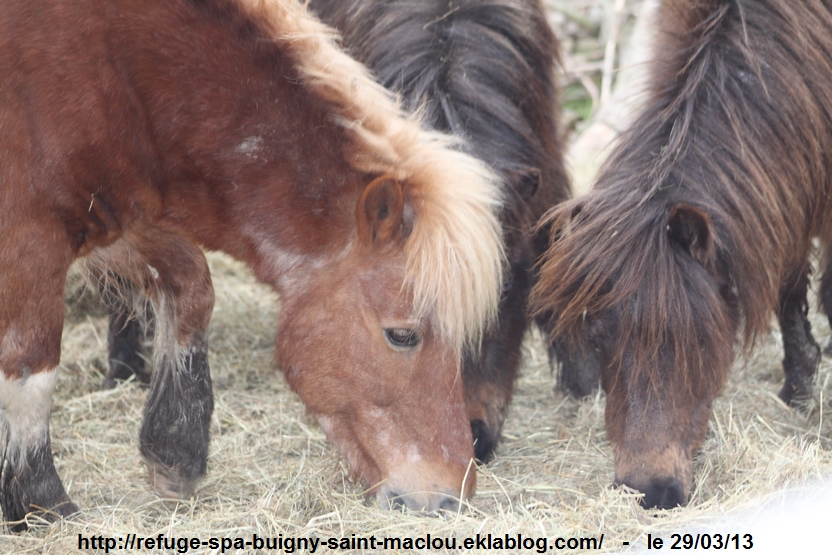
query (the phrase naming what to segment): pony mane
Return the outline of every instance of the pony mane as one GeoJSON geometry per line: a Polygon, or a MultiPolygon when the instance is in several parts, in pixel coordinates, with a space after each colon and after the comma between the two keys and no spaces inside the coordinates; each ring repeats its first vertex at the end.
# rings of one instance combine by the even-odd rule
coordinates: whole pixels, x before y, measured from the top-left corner
{"type": "Polygon", "coordinates": [[[302,78],[311,90],[333,106],[334,117],[355,137],[350,163],[361,172],[393,174],[402,183],[416,213],[413,228],[405,244],[405,288],[412,294],[416,314],[433,316],[444,339],[461,348],[477,344],[483,332],[496,316],[505,258],[500,224],[497,216],[502,202],[498,178],[486,165],[461,151],[460,141],[446,134],[422,129],[418,117],[406,117],[396,98],[373,79],[365,67],[342,51],[336,44],[337,33],[309,13],[304,5],[295,0],[236,0],[240,6],[265,26],[277,42],[285,44],[302,78]]]}
{"type": "Polygon", "coordinates": [[[541,269],[542,279],[532,295],[538,308],[555,310],[557,332],[575,336],[588,312],[594,314],[627,303],[621,322],[624,334],[646,347],[641,363],[658,360],[660,348],[674,348],[677,363],[701,368],[733,353],[706,351],[725,342],[717,334],[732,333],[731,319],[742,318],[741,335],[746,349],[768,328],[784,284],[794,272],[804,269],[814,235],[831,235],[821,224],[827,205],[828,186],[832,95],[832,14],[820,1],[758,0],[666,0],[656,15],[659,32],[650,69],[650,96],[637,119],[618,141],[589,194],[555,208],[545,220],[553,226],[552,244],[541,269]],[[697,263],[669,238],[669,216],[677,202],[694,206],[708,216],[713,237],[713,259],[709,269],[697,263]],[[713,285],[722,276],[728,280],[720,285],[728,314],[713,285]],[[803,70],[806,66],[824,77],[815,79],[803,70]]]}
{"type": "Polygon", "coordinates": [[[387,0],[383,1],[317,0],[310,4],[326,22],[343,31],[343,42],[349,53],[372,69],[383,86],[400,94],[406,109],[420,111],[424,122],[432,128],[470,139],[466,150],[481,160],[486,160],[504,181],[507,196],[505,212],[518,211],[527,203],[535,222],[549,206],[571,196],[567,174],[560,157],[552,153],[563,151],[557,122],[558,104],[554,72],[560,63],[558,41],[545,18],[545,9],[538,0],[387,0]],[[524,178],[531,173],[538,177],[540,184],[531,203],[523,198],[524,178]]]}

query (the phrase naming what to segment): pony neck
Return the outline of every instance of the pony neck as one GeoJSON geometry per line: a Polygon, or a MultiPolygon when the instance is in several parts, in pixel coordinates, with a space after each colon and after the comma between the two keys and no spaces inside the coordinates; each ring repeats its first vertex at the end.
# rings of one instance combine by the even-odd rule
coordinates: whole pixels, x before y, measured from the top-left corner
{"type": "Polygon", "coordinates": [[[164,200],[165,216],[204,248],[223,251],[248,263],[259,277],[274,285],[280,269],[295,266],[299,256],[311,253],[322,255],[336,245],[342,245],[351,232],[355,202],[365,179],[345,161],[349,140],[346,131],[333,120],[331,106],[303,83],[283,45],[271,39],[252,17],[242,12],[234,2],[218,0],[200,5],[188,2],[142,2],[130,28],[118,29],[116,40],[131,41],[124,67],[148,116],[160,168],[156,184],[164,200]],[[152,23],[161,17],[181,21],[180,25],[157,26],[152,23]],[[275,263],[275,256],[285,259],[286,263],[275,263]]]}

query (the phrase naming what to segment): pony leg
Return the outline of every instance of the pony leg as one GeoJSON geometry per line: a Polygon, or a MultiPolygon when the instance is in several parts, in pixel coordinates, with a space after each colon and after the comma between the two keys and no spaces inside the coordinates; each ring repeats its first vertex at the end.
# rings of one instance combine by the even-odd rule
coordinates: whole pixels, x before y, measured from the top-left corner
{"type": "Polygon", "coordinates": [[[209,268],[200,248],[181,241],[171,242],[169,237],[155,236],[140,241],[150,275],[146,276],[147,288],[155,308],[155,362],[140,435],[140,450],[146,464],[151,484],[162,497],[184,499],[190,497],[196,484],[206,473],[210,422],[213,409],[212,387],[207,356],[207,329],[213,307],[214,297],[209,268]]]}
{"type": "MultiPolygon", "coordinates": [[[[832,329],[832,257],[830,257],[825,268],[821,279],[819,296],[822,309],[828,320],[832,329]]],[[[831,338],[823,348],[823,355],[832,356],[832,340],[831,338]]]]}
{"type": "Polygon", "coordinates": [[[820,360],[820,348],[812,336],[810,323],[807,316],[808,312],[807,292],[809,280],[807,271],[803,271],[790,281],[793,286],[786,289],[782,295],[778,317],[783,339],[785,353],[783,362],[785,382],[779,394],[780,398],[789,405],[795,405],[812,397],[814,379],[820,360]]]}
{"type": "Polygon", "coordinates": [[[60,230],[44,233],[33,219],[27,222],[15,222],[6,230],[0,224],[0,239],[5,241],[0,247],[0,383],[0,506],[5,520],[18,523],[10,525],[13,531],[21,531],[27,527],[22,521],[27,514],[37,512],[45,519],[52,520],[78,512],[68,496],[54,467],[49,434],[51,399],[55,386],[60,355],[64,310],[63,290],[66,273],[72,256],[68,249],[50,248],[50,239],[61,236],[60,230]]]}
{"type": "Polygon", "coordinates": [[[152,314],[149,308],[136,315],[132,306],[125,299],[124,294],[131,286],[123,277],[112,274],[106,278],[102,276],[98,281],[101,296],[106,306],[109,318],[108,333],[109,370],[101,389],[113,389],[119,381],[128,379],[134,375],[139,382],[146,384],[150,383],[150,372],[146,369],[143,344],[150,332],[152,314]]]}
{"type": "Polygon", "coordinates": [[[28,513],[39,512],[41,517],[51,521],[78,512],[78,507],[70,500],[54,467],[49,434],[49,421],[52,395],[57,377],[57,369],[50,369],[25,377],[14,378],[0,373],[0,405],[3,416],[2,464],[0,486],[0,503],[5,521],[18,522],[10,527],[15,532],[25,530],[26,525],[23,520],[28,513]]]}

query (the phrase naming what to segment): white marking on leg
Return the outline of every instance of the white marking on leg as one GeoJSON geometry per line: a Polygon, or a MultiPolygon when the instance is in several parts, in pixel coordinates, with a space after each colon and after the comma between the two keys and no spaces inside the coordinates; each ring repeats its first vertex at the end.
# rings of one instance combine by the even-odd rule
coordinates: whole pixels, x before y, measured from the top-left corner
{"type": "Polygon", "coordinates": [[[57,369],[32,374],[25,378],[9,378],[0,371],[0,424],[2,422],[3,446],[7,446],[9,456],[15,464],[25,459],[21,455],[41,445],[47,440],[49,420],[51,409],[51,398],[57,381],[57,369]]]}

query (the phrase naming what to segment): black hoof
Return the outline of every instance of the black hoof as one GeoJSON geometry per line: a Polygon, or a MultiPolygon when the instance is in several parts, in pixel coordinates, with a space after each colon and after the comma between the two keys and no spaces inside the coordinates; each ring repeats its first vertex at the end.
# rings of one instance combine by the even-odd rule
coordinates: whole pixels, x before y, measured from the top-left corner
{"type": "Polygon", "coordinates": [[[806,404],[812,399],[812,390],[802,385],[787,381],[783,386],[778,394],[778,397],[789,406],[798,408],[806,404]]]}
{"type": "Polygon", "coordinates": [[[185,353],[178,368],[165,362],[157,371],[145,409],[144,418],[140,435],[140,451],[147,465],[150,482],[160,495],[166,498],[187,499],[193,493],[194,487],[206,473],[211,415],[213,410],[213,397],[206,348],[185,353]]]}
{"type": "Polygon", "coordinates": [[[3,519],[7,521],[12,532],[21,532],[30,527],[26,520],[27,515],[32,515],[49,522],[53,522],[77,512],[78,508],[69,498],[55,470],[49,440],[41,445],[28,452],[21,464],[10,464],[9,460],[4,468],[0,467],[0,508],[2,508],[3,519]]]}
{"type": "Polygon", "coordinates": [[[77,505],[68,498],[49,509],[43,510],[33,507],[21,517],[13,520],[9,519],[10,523],[9,527],[12,533],[17,533],[23,532],[31,527],[31,525],[39,521],[44,521],[50,523],[66,518],[80,511],[77,505]]]}

